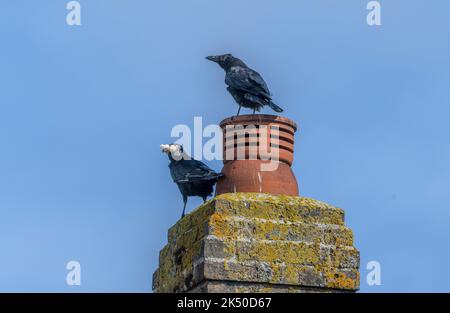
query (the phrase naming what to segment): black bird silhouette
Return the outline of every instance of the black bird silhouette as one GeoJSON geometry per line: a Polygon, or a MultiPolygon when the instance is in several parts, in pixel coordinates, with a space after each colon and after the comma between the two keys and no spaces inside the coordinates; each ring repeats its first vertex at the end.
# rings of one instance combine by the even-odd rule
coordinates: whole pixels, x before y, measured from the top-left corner
{"type": "Polygon", "coordinates": [[[224,175],[220,173],[217,173],[201,162],[190,158],[187,154],[183,152],[183,147],[178,144],[162,144],[160,147],[162,151],[168,155],[170,162],[169,166],[172,179],[178,186],[183,198],[184,205],[181,218],[183,218],[185,214],[185,210],[187,202],[189,196],[198,196],[203,198],[204,202],[213,192],[213,188],[219,178],[224,175]]]}
{"type": "Polygon", "coordinates": [[[268,106],[277,112],[281,112],[284,110],[272,102],[272,98],[269,90],[265,82],[258,72],[248,67],[244,62],[239,59],[234,57],[230,54],[223,54],[225,55],[211,56],[205,58],[216,63],[226,72],[225,81],[226,85],[228,85],[227,89],[239,105],[237,116],[238,116],[242,107],[250,108],[253,109],[253,115],[257,110],[259,112],[263,106],[268,106]]]}

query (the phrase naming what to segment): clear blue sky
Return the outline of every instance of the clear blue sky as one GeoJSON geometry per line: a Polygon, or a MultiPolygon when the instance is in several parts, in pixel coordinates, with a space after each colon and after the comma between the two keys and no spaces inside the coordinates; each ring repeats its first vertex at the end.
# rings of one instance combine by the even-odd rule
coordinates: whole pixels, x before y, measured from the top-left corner
{"type": "MultiPolygon", "coordinates": [[[[357,246],[361,251],[361,290],[365,292],[392,291],[450,291],[450,123],[450,27],[448,19],[450,4],[448,0],[420,1],[382,1],[382,27],[369,27],[366,23],[366,1],[232,0],[149,1],[145,0],[82,0],[82,26],[73,28],[66,25],[66,1],[32,1],[17,0],[0,2],[0,291],[151,291],[151,275],[157,266],[158,253],[165,243],[167,229],[179,219],[183,201],[169,176],[166,159],[159,150],[159,144],[170,142],[170,129],[177,124],[193,125],[193,116],[202,116],[205,124],[216,123],[236,112],[237,107],[224,88],[222,70],[203,58],[207,55],[231,52],[262,73],[279,105],[285,108],[285,115],[299,123],[294,170],[299,180],[302,194],[346,209],[346,223],[354,230],[357,246]],[[370,287],[365,284],[366,264],[372,260],[380,261],[382,268],[382,286],[370,287]],[[78,260],[82,267],[82,286],[66,286],[66,262],[78,260]]],[[[196,200],[189,203],[189,211],[201,202],[196,200]]],[[[212,162],[211,166],[219,171],[220,162],[212,162]]]]}

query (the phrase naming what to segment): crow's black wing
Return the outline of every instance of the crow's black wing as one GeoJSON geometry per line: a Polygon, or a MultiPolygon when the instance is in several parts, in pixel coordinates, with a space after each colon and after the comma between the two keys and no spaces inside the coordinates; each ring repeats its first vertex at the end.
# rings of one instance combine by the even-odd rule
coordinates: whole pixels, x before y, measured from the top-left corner
{"type": "Polygon", "coordinates": [[[262,88],[264,92],[269,99],[271,94],[267,85],[259,73],[251,69],[249,69],[250,71],[250,77],[249,75],[250,80],[254,82],[256,84],[261,88],[262,88]]]}
{"type": "Polygon", "coordinates": [[[198,181],[205,180],[210,180],[221,176],[215,172],[203,163],[199,161],[195,160],[182,160],[184,161],[174,162],[169,165],[172,178],[176,183],[185,183],[198,181]]]}
{"type": "Polygon", "coordinates": [[[265,82],[259,73],[249,68],[245,68],[240,66],[236,66],[231,68],[227,71],[225,81],[226,84],[231,87],[237,89],[259,96],[262,96],[268,99],[272,99],[271,98],[270,92],[265,82]]]}

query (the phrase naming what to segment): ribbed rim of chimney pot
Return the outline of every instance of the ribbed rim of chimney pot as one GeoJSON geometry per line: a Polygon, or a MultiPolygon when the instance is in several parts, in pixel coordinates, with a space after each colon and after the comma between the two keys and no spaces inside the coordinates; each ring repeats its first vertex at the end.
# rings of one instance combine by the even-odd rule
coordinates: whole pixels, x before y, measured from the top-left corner
{"type": "Polygon", "coordinates": [[[237,160],[239,159],[237,153],[243,153],[244,160],[250,160],[256,157],[260,161],[273,157],[273,154],[258,150],[257,151],[250,149],[250,142],[260,144],[259,140],[260,135],[258,130],[257,140],[254,136],[247,136],[246,131],[242,130],[246,136],[242,137],[235,137],[234,130],[231,138],[228,134],[228,126],[239,126],[246,127],[252,124],[258,128],[262,125],[271,125],[279,127],[279,134],[278,141],[272,147],[272,138],[276,138],[271,135],[268,139],[271,147],[278,148],[277,160],[292,166],[294,158],[294,137],[297,127],[296,123],[287,118],[274,115],[254,114],[231,117],[224,120],[219,124],[224,132],[223,147],[223,160],[224,164],[228,162],[237,160]],[[252,154],[252,151],[258,155],[252,154]]]}
{"type": "Polygon", "coordinates": [[[233,124],[246,123],[258,122],[259,123],[275,123],[284,124],[293,128],[295,133],[297,129],[297,124],[293,121],[285,117],[275,115],[261,114],[249,114],[247,115],[243,115],[231,117],[225,119],[220,122],[220,127],[222,128],[227,125],[233,124]]]}

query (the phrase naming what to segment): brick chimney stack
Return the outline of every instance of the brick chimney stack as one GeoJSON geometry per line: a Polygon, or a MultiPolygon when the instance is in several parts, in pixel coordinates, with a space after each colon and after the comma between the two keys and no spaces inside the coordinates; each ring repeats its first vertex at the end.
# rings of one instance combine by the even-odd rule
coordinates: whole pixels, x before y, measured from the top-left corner
{"type": "Polygon", "coordinates": [[[297,181],[291,169],[294,153],[294,134],[297,128],[294,122],[286,118],[269,115],[245,115],[226,119],[221,124],[224,135],[224,178],[217,185],[215,198],[200,206],[169,229],[168,242],[159,254],[159,267],[153,275],[153,291],[158,292],[354,292],[359,289],[359,252],[353,245],[353,232],[344,225],[344,210],[313,199],[299,197],[297,181]]]}

